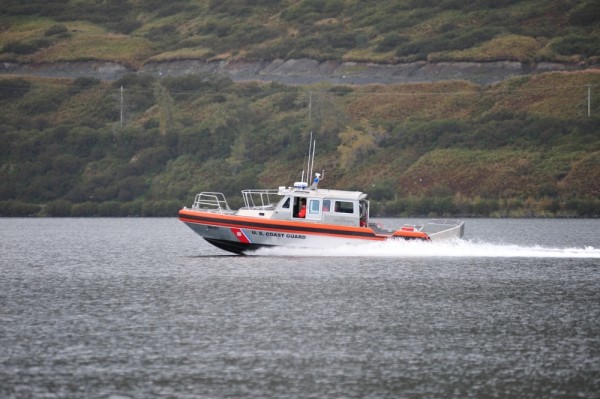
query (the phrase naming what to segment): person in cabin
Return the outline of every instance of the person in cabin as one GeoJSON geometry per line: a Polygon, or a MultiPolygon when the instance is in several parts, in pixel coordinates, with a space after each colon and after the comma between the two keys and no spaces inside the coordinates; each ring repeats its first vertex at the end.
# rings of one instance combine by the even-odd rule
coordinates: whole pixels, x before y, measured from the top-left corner
{"type": "Polygon", "coordinates": [[[301,218],[305,218],[306,216],[306,200],[304,199],[301,200],[300,210],[298,214],[298,217],[301,218]]]}
{"type": "Polygon", "coordinates": [[[318,183],[319,183],[321,179],[320,180],[321,174],[319,173],[315,173],[315,177],[311,186],[312,191],[313,190],[316,190],[318,187],[318,183]]]}

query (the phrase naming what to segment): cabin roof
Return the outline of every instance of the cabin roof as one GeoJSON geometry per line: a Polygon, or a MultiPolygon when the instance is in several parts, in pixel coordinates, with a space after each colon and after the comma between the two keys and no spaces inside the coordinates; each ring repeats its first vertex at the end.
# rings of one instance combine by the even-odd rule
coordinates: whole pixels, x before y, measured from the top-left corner
{"type": "Polygon", "coordinates": [[[290,187],[279,187],[279,195],[290,195],[299,197],[314,198],[339,199],[342,200],[362,200],[366,198],[367,194],[357,191],[334,190],[330,189],[319,189],[315,190],[307,189],[302,189],[290,187]]]}

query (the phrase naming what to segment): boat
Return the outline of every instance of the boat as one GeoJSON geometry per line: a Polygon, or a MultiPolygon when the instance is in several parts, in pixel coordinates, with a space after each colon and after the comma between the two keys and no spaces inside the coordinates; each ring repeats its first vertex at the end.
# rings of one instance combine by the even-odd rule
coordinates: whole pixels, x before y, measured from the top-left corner
{"type": "MultiPolygon", "coordinates": [[[[302,180],[290,186],[281,186],[276,189],[250,189],[242,191],[244,206],[236,210],[231,209],[224,194],[220,192],[202,192],[196,195],[192,208],[185,207],[179,211],[179,219],[209,243],[223,250],[237,254],[245,254],[263,247],[329,248],[347,245],[356,245],[391,240],[413,240],[434,241],[452,238],[461,238],[464,233],[464,221],[435,219],[419,224],[408,224],[394,230],[385,228],[371,221],[369,216],[370,202],[364,192],[318,188],[319,182],[324,178],[324,172],[314,174],[315,178],[310,187],[302,172],[302,180]]],[[[314,160],[314,146],[311,162],[310,147],[307,177],[312,175],[311,164],[314,160]]]]}

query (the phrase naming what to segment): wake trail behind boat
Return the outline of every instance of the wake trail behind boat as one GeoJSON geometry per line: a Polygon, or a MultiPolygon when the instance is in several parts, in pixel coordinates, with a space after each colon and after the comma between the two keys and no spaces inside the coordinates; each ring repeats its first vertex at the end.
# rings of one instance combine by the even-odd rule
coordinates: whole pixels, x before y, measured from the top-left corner
{"type": "Polygon", "coordinates": [[[514,244],[499,244],[465,240],[449,240],[441,242],[429,242],[390,240],[388,241],[362,245],[350,245],[328,248],[312,248],[280,247],[262,248],[247,255],[264,256],[332,257],[416,257],[421,258],[444,257],[467,257],[510,258],[514,257],[525,258],[600,258],[600,248],[588,247],[559,248],[540,246],[522,246],[514,244]]]}

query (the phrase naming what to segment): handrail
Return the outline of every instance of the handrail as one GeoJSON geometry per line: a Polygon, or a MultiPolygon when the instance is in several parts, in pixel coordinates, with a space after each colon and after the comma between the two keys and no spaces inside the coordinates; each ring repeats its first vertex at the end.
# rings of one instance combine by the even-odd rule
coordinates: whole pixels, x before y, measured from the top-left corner
{"type": "Polygon", "coordinates": [[[231,210],[223,193],[217,192],[202,192],[196,195],[192,209],[197,210],[205,210],[223,212],[227,212],[231,211],[231,210]]]}
{"type": "Polygon", "coordinates": [[[259,209],[263,210],[270,209],[274,209],[276,203],[271,202],[271,196],[278,195],[278,190],[272,189],[251,189],[247,190],[242,190],[242,194],[246,209],[259,209]]]}

